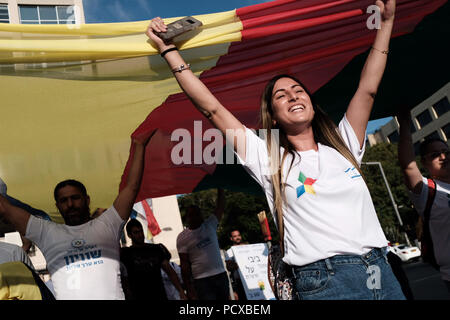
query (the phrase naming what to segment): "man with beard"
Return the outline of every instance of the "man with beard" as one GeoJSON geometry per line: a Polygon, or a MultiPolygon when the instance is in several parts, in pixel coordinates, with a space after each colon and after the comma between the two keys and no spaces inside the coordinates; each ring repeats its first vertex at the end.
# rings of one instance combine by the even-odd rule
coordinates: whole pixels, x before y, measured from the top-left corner
{"type": "MultiPolygon", "coordinates": [[[[225,260],[227,269],[230,273],[230,277],[234,294],[235,300],[247,300],[245,292],[239,273],[239,268],[235,260],[233,252],[231,247],[226,251],[225,260]]],[[[230,235],[230,239],[232,242],[232,246],[236,246],[245,244],[249,244],[247,242],[243,242],[241,235],[239,230],[236,229],[231,231],[230,235]]]]}
{"type": "Polygon", "coordinates": [[[134,154],[126,185],[119,193],[112,206],[97,218],[93,220],[90,215],[90,198],[84,185],[80,182],[72,179],[63,181],[57,184],[54,191],[54,196],[57,207],[64,220],[64,225],[37,218],[21,208],[13,205],[4,197],[0,195],[0,215],[7,219],[21,234],[35,243],[44,254],[54,287],[56,299],[69,300],[85,299],[100,300],[124,300],[124,295],[121,284],[120,273],[119,239],[123,226],[128,219],[140,186],[144,160],[144,151],[150,137],[140,140],[134,139],[134,154]]]}

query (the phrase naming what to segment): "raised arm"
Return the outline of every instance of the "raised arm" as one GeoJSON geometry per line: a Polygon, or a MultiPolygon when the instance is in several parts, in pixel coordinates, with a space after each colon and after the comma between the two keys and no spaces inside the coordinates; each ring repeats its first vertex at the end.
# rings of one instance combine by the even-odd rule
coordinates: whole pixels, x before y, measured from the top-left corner
{"type": "Polygon", "coordinates": [[[165,53],[164,52],[176,46],[172,43],[168,44],[164,43],[154,32],[165,32],[167,29],[162,19],[158,17],[153,19],[146,33],[156,46],[160,53],[164,53],[164,57],[175,76],[181,88],[200,112],[208,118],[216,128],[217,128],[225,135],[227,129],[233,129],[234,135],[234,140],[227,143],[232,143],[239,156],[245,160],[245,133],[243,125],[238,119],[221,104],[204,84],[194,74],[187,66],[187,64],[176,49],[165,53]],[[186,68],[181,71],[177,72],[173,70],[180,70],[181,65],[186,68]],[[239,145],[239,150],[236,149],[239,145]]]}
{"type": "Polygon", "coordinates": [[[123,220],[127,221],[131,213],[137,195],[139,190],[142,178],[144,163],[145,148],[149,141],[156,131],[156,129],[150,136],[143,141],[140,141],[136,139],[133,140],[134,147],[134,152],[132,160],[127,179],[126,186],[122,189],[117,197],[114,202],[114,207],[117,211],[120,216],[123,220]]]}
{"type": "Polygon", "coordinates": [[[17,231],[23,236],[25,236],[27,225],[30,215],[27,211],[19,207],[12,205],[4,196],[0,195],[0,217],[5,219],[14,226],[17,231]]]}
{"type": "Polygon", "coordinates": [[[414,148],[413,147],[411,132],[411,119],[409,110],[401,110],[397,117],[400,127],[398,149],[398,158],[402,171],[404,175],[405,183],[408,189],[413,192],[417,194],[421,192],[423,184],[422,175],[415,160],[414,148]]]}
{"type": "Polygon", "coordinates": [[[381,28],[377,32],[376,37],[371,50],[366,61],[362,71],[358,88],[349,105],[346,114],[348,120],[356,134],[362,148],[364,142],[366,129],[376,94],[384,72],[387,60],[387,53],[389,49],[389,43],[393,27],[395,11],[395,0],[377,0],[376,5],[380,8],[381,18],[381,28]]]}
{"type": "Polygon", "coordinates": [[[217,191],[217,197],[216,204],[216,208],[214,213],[216,217],[220,224],[220,221],[223,215],[225,206],[225,201],[224,190],[220,188],[218,188],[217,191]]]}

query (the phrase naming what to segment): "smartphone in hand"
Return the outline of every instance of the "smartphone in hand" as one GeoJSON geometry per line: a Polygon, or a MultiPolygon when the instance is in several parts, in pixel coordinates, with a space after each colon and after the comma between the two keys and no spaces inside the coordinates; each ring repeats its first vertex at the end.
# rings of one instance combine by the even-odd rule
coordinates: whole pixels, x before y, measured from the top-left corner
{"type": "Polygon", "coordinates": [[[176,37],[182,34],[193,30],[201,26],[202,26],[202,22],[190,16],[188,16],[173,22],[167,25],[167,32],[161,32],[155,34],[166,42],[171,40],[176,37]]]}

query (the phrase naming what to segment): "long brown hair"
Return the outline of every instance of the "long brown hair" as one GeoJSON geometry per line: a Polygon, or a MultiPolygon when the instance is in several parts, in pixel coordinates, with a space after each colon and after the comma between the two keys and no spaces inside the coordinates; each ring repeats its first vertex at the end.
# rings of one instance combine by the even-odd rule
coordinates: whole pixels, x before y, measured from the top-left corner
{"type": "Polygon", "coordinates": [[[274,77],[269,81],[264,90],[261,99],[260,119],[262,128],[267,130],[267,146],[269,157],[269,162],[273,188],[274,206],[280,237],[282,248],[284,252],[284,239],[283,204],[285,201],[285,182],[289,173],[297,154],[295,148],[288,140],[286,135],[282,129],[274,124],[272,102],[272,95],[274,86],[277,81],[282,78],[289,78],[299,83],[309,96],[311,100],[315,114],[312,123],[314,141],[335,149],[351,163],[363,175],[356,160],[343,140],[336,125],[331,119],[314,101],[312,96],[306,87],[297,79],[290,75],[283,74],[274,77]],[[292,155],[292,160],[288,171],[285,178],[283,176],[282,169],[288,153],[292,155]],[[279,145],[272,135],[272,129],[279,129],[279,145]],[[280,163],[280,147],[284,147],[284,152],[280,163]]]}

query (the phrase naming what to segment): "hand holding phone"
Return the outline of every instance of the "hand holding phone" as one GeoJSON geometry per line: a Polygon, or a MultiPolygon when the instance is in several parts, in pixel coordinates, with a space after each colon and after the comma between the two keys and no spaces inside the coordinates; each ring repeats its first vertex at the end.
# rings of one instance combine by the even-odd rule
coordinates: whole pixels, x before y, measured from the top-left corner
{"type": "Polygon", "coordinates": [[[190,16],[188,16],[173,22],[167,25],[167,32],[155,32],[156,35],[161,38],[164,42],[168,42],[172,40],[176,37],[182,34],[193,30],[201,26],[202,26],[202,22],[190,16]]]}

